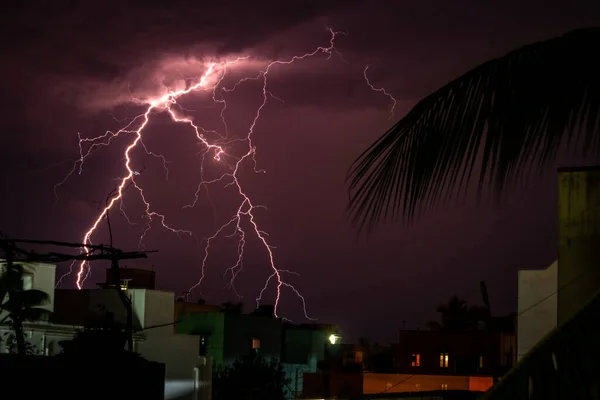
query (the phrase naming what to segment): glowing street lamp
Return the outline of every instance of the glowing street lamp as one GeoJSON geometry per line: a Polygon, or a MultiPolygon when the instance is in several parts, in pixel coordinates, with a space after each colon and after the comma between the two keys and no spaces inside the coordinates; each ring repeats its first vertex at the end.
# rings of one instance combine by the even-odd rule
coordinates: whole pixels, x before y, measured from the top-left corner
{"type": "Polygon", "coordinates": [[[331,344],[334,345],[340,342],[341,338],[342,337],[336,334],[331,334],[328,339],[331,344]]]}

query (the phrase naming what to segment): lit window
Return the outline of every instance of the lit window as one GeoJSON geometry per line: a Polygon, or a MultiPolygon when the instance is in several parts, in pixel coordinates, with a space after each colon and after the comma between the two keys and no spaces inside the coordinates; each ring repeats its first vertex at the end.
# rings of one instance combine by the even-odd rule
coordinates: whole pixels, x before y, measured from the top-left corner
{"type": "Polygon", "coordinates": [[[251,346],[252,350],[256,350],[260,349],[260,339],[256,338],[252,338],[251,342],[251,346]]]}
{"type": "Polygon", "coordinates": [[[363,352],[361,351],[356,351],[354,357],[354,362],[357,363],[362,363],[363,361],[363,352]]]}
{"type": "Polygon", "coordinates": [[[413,353],[411,357],[411,366],[414,367],[419,367],[420,365],[420,353],[413,353]]]}
{"type": "Polygon", "coordinates": [[[441,387],[442,390],[446,390],[448,389],[448,385],[446,384],[442,384],[441,387]]]}
{"type": "Polygon", "coordinates": [[[441,353],[440,356],[440,367],[443,368],[447,368],[448,366],[448,362],[449,358],[448,353],[441,353]]]}
{"type": "Polygon", "coordinates": [[[483,368],[483,356],[480,356],[479,359],[479,368],[483,368]]]}

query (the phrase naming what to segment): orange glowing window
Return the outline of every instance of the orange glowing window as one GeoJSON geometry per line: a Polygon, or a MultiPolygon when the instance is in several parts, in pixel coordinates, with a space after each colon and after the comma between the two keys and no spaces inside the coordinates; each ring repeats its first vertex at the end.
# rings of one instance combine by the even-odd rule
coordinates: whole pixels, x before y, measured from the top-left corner
{"type": "Polygon", "coordinates": [[[354,357],[356,363],[362,363],[363,361],[363,352],[361,351],[356,351],[354,357]]]}
{"type": "Polygon", "coordinates": [[[449,357],[448,353],[441,353],[440,356],[440,367],[443,368],[447,368],[448,366],[449,357]]]}
{"type": "Polygon", "coordinates": [[[260,339],[256,338],[252,338],[251,342],[252,350],[256,350],[260,349],[260,339]]]}
{"type": "Polygon", "coordinates": [[[420,365],[420,353],[413,353],[411,357],[411,366],[414,367],[419,367],[420,365]]]}

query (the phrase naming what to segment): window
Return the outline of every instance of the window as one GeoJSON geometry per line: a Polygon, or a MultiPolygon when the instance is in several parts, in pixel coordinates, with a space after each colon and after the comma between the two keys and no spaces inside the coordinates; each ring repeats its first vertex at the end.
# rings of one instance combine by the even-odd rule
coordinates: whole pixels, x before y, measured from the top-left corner
{"type": "Polygon", "coordinates": [[[252,338],[251,341],[251,349],[257,351],[260,349],[260,339],[256,338],[252,338]]]}
{"type": "Polygon", "coordinates": [[[354,362],[362,364],[363,362],[363,352],[361,351],[356,351],[354,355],[354,362]]]}
{"type": "Polygon", "coordinates": [[[199,356],[207,356],[208,340],[208,335],[201,335],[199,339],[199,356]]]}
{"type": "Polygon", "coordinates": [[[483,368],[483,356],[480,356],[479,359],[479,368],[483,368]]]}
{"type": "Polygon", "coordinates": [[[441,353],[440,356],[440,367],[443,368],[448,368],[448,363],[449,357],[448,353],[441,353]]]}
{"type": "Polygon", "coordinates": [[[414,367],[419,367],[420,365],[420,353],[413,353],[411,357],[411,366],[414,367]]]}
{"type": "Polygon", "coordinates": [[[441,387],[442,390],[446,390],[448,389],[448,385],[446,384],[442,384],[441,387]]]}

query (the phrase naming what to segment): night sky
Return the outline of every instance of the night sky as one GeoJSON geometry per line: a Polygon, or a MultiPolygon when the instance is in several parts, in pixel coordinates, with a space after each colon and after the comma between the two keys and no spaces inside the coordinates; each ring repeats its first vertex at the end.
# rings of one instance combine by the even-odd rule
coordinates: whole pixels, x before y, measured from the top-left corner
{"type": "MultiPolygon", "coordinates": [[[[284,276],[305,296],[308,313],[322,322],[339,323],[347,340],[363,335],[382,341],[394,340],[403,320],[412,329],[435,317],[435,307],[454,294],[479,303],[479,280],[486,280],[494,315],[517,310],[517,268],[544,268],[556,259],[556,166],[591,163],[575,154],[565,154],[542,175],[507,191],[507,198],[499,207],[488,201],[477,205],[473,195],[460,205],[450,202],[407,226],[388,224],[367,237],[359,236],[344,214],[348,199],[345,173],[355,157],[423,96],[481,62],[528,43],[558,35],[572,29],[600,24],[600,1],[582,0],[551,4],[544,1],[460,1],[378,2],[341,1],[227,2],[236,6],[217,6],[211,2],[130,2],[38,1],[39,7],[3,9],[0,26],[1,76],[0,156],[2,195],[0,230],[10,236],[78,242],[99,214],[99,206],[125,173],[122,154],[134,135],[126,135],[93,152],[84,165],[82,175],[74,175],[57,190],[60,200],[56,202],[53,186],[63,180],[78,156],[78,133],[87,138],[118,129],[145,109],[128,101],[132,95],[143,98],[183,82],[182,77],[199,77],[205,70],[200,60],[221,60],[243,55],[251,55],[254,69],[234,70],[224,83],[228,87],[241,77],[255,75],[266,60],[284,59],[330,45],[328,27],[349,33],[336,39],[336,50],[328,61],[326,53],[288,66],[275,66],[269,76],[269,89],[281,102],[270,97],[254,130],[257,167],[267,173],[253,173],[251,161],[243,163],[238,177],[253,202],[269,208],[254,210],[256,221],[268,235],[277,266],[301,274],[284,276]],[[397,99],[394,118],[390,121],[390,98],[370,90],[362,74],[367,64],[372,85],[384,88],[397,99]]],[[[240,201],[233,190],[217,183],[209,189],[215,209],[202,191],[195,209],[181,209],[192,201],[200,178],[200,147],[188,127],[174,124],[165,114],[154,114],[143,139],[147,149],[170,160],[168,181],[160,159],[134,151],[133,169],[142,173],[135,177],[155,211],[162,213],[171,227],[194,231],[193,236],[168,232],[156,222],[144,240],[145,248],[161,250],[143,262],[126,263],[130,266],[156,267],[159,288],[181,294],[199,279],[203,241],[232,216],[240,201]]],[[[225,288],[224,271],[236,262],[237,241],[222,236],[213,242],[202,287],[191,295],[211,302],[238,301],[233,290],[225,288]]],[[[248,235],[243,270],[235,284],[249,311],[269,272],[268,255],[256,238],[248,235]]],[[[243,138],[262,99],[260,83],[251,82],[226,95],[228,128],[232,136],[243,138]]],[[[133,227],[117,209],[111,213],[115,247],[136,250],[143,224],[143,205],[134,188],[126,190],[124,206],[133,227]]],[[[181,110],[207,129],[220,129],[219,108],[204,94],[181,98],[181,110]]],[[[280,314],[303,323],[300,301],[291,290],[283,289],[280,314]]],[[[207,180],[226,170],[223,164],[211,159],[204,162],[207,180]]],[[[103,263],[95,263],[85,288],[103,280],[103,263]]],[[[102,222],[92,241],[108,243],[106,224],[102,222]]],[[[274,285],[264,295],[265,302],[274,301],[274,285]]],[[[71,275],[63,287],[75,286],[71,275]]],[[[69,265],[60,265],[59,272],[64,273],[69,265]]]]}

